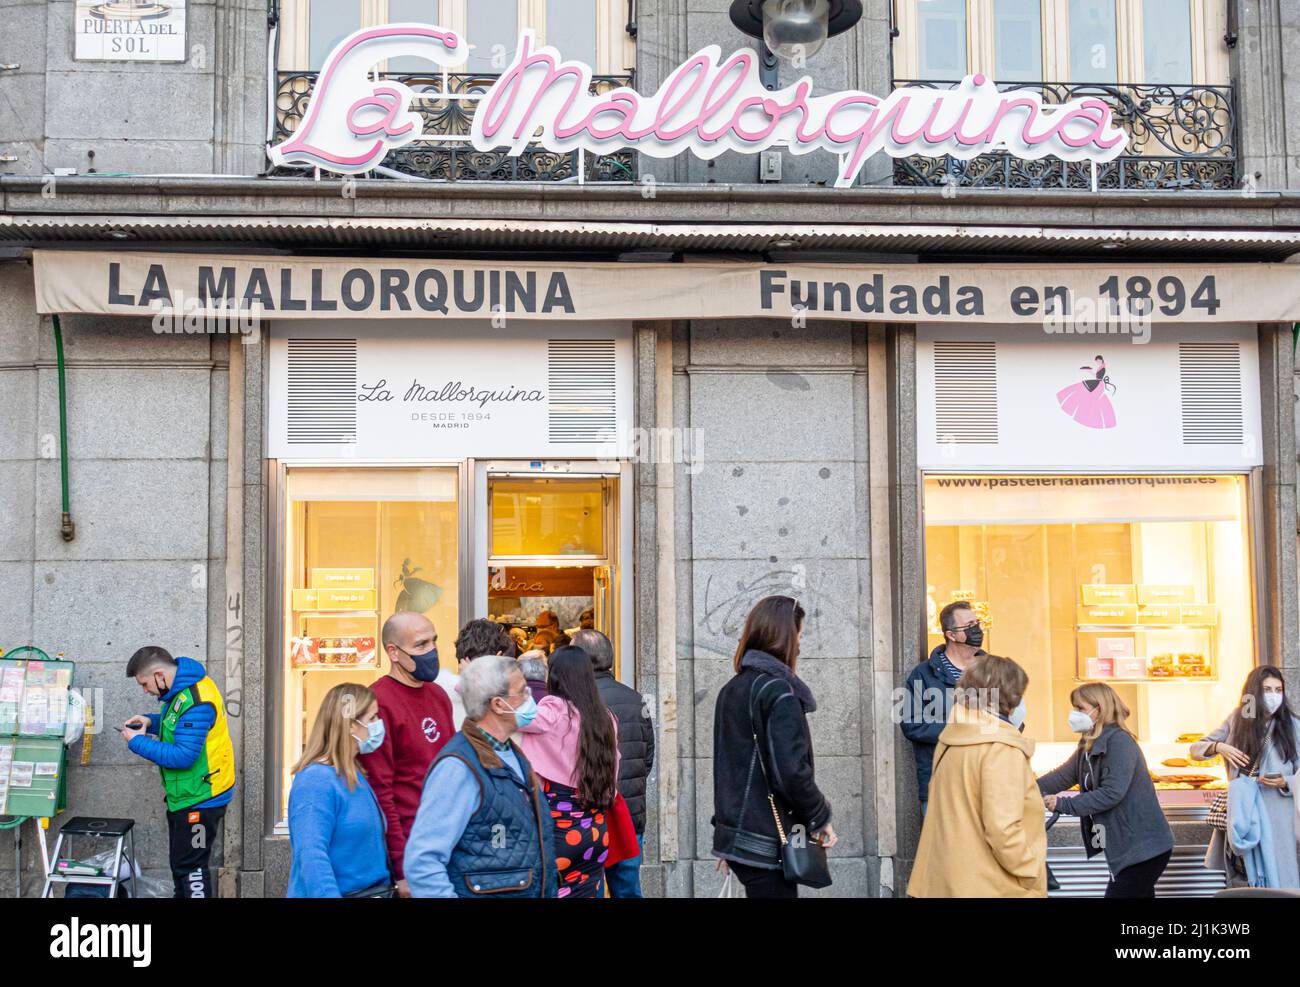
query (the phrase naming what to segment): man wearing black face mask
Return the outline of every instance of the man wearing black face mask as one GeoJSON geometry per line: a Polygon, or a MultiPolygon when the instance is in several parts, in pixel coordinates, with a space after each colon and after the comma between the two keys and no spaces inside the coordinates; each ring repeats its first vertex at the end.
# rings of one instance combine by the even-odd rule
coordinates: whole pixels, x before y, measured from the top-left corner
{"type": "Polygon", "coordinates": [[[433,683],[440,669],[436,631],[431,621],[421,613],[398,611],[384,623],[380,638],[390,662],[389,674],[370,686],[378,699],[379,717],[385,724],[384,740],[375,752],[360,756],[360,762],[387,820],[386,840],[399,896],[410,897],[402,866],[409,832],[418,810],[424,781],[431,763],[455,733],[451,702],[443,688],[433,683]]]}
{"type": "Polygon", "coordinates": [[[932,651],[928,659],[917,666],[907,677],[901,713],[901,730],[912,743],[916,762],[918,790],[922,814],[926,811],[934,751],[954,702],[954,689],[963,671],[975,657],[983,655],[983,630],[968,601],[956,601],[944,607],[940,614],[940,624],[945,640],[932,651]]]}

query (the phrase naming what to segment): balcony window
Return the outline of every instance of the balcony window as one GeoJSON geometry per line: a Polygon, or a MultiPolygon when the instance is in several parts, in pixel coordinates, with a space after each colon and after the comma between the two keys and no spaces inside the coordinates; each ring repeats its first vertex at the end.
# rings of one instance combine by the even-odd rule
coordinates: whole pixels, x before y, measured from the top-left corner
{"type": "Polygon", "coordinates": [[[1116,0],[1070,0],[1068,11],[1068,80],[1072,82],[1118,82],[1117,31],[1116,18],[1116,0]]]}
{"type": "Polygon", "coordinates": [[[597,25],[591,0],[547,0],[546,5],[547,42],[569,58],[595,65],[598,61],[597,25]]]}
{"type": "Polygon", "coordinates": [[[307,24],[309,42],[307,66],[316,70],[320,69],[331,51],[345,37],[361,27],[361,13],[359,5],[345,2],[327,5],[315,4],[307,24]]]}
{"type": "Polygon", "coordinates": [[[1192,32],[1188,0],[1145,0],[1143,7],[1143,41],[1144,81],[1150,84],[1182,84],[1193,77],[1192,32]]]}
{"type": "Polygon", "coordinates": [[[921,71],[925,78],[948,79],[959,79],[967,73],[967,24],[965,0],[920,0],[917,18],[921,71]]]}
{"type": "MultiPolygon", "coordinates": [[[[416,23],[438,23],[439,7],[438,0],[387,0],[387,15],[385,19],[387,23],[411,22],[416,23]]],[[[430,71],[431,67],[427,61],[416,56],[404,56],[388,60],[387,71],[395,73],[421,73],[430,71]]]]}
{"type": "Polygon", "coordinates": [[[993,12],[994,22],[994,78],[999,81],[1034,81],[1042,78],[1042,58],[1043,52],[1042,13],[1040,0],[995,0],[993,12]]]}
{"type": "Polygon", "coordinates": [[[515,55],[519,32],[519,0],[477,0],[467,8],[467,35],[470,46],[470,55],[466,70],[473,74],[499,74],[509,65],[515,55]]]}
{"type": "Polygon", "coordinates": [[[1224,34],[1227,0],[896,0],[895,84],[946,86],[967,74],[983,73],[1004,90],[1035,90],[1048,105],[1082,97],[1103,98],[1111,107],[1115,123],[1130,135],[1122,157],[1099,166],[1050,158],[1028,162],[997,151],[965,161],[917,156],[895,162],[895,184],[1035,188],[1223,189],[1236,187],[1237,130],[1235,101],[1224,34]]]}
{"type": "MultiPolygon", "coordinates": [[[[332,49],[343,37],[360,28],[400,22],[430,23],[462,33],[469,44],[468,61],[455,72],[445,72],[426,59],[406,55],[375,66],[381,75],[397,77],[417,93],[411,107],[424,117],[423,137],[391,152],[373,175],[401,174],[436,180],[617,181],[635,180],[635,154],[627,150],[599,156],[580,152],[554,153],[539,146],[513,158],[503,150],[480,152],[470,145],[469,136],[475,109],[494,76],[501,74],[515,57],[519,34],[525,27],[533,30],[539,43],[556,48],[566,59],[585,62],[593,67],[592,92],[604,92],[632,82],[636,47],[626,32],[626,0],[282,0],[278,47],[275,141],[285,139],[299,127],[319,71],[332,49]]],[[[288,167],[281,172],[300,175],[306,168],[288,167]]]]}

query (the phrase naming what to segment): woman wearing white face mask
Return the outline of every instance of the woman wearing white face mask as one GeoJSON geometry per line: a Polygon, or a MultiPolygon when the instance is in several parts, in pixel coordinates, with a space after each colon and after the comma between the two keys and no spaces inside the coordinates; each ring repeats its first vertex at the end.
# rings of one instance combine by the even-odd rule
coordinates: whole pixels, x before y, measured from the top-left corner
{"type": "Polygon", "coordinates": [[[1159,804],[1143,753],[1126,723],[1129,711],[1115,691],[1105,683],[1085,683],[1071,692],[1070,727],[1081,736],[1076,752],[1061,766],[1037,780],[1047,809],[1081,817],[1084,848],[1089,859],[1104,850],[1110,874],[1104,898],[1154,898],[1154,886],[1166,867],[1174,845],[1173,835],[1159,804]],[[1076,795],[1061,795],[1077,783],[1081,791],[1076,795]]]}
{"type": "Polygon", "coordinates": [[[385,819],[357,758],[359,754],[374,752],[384,740],[384,729],[375,694],[366,686],[346,682],[331,689],[324,698],[302,756],[295,768],[289,803],[288,823],[292,856],[288,897],[393,897],[393,885],[385,839],[385,819]]]}
{"type": "Polygon", "coordinates": [[[1207,868],[1224,871],[1227,886],[1255,885],[1288,888],[1300,888],[1300,860],[1297,853],[1297,833],[1295,793],[1296,774],[1300,773],[1300,722],[1287,703],[1281,669],[1268,665],[1255,668],[1244,682],[1239,705],[1218,728],[1190,747],[1190,755],[1197,759],[1222,755],[1229,779],[1229,827],[1244,806],[1234,804],[1241,789],[1232,787],[1243,777],[1255,778],[1253,809],[1260,825],[1248,868],[1246,857],[1232,850],[1222,830],[1215,830],[1205,861],[1207,868]]]}

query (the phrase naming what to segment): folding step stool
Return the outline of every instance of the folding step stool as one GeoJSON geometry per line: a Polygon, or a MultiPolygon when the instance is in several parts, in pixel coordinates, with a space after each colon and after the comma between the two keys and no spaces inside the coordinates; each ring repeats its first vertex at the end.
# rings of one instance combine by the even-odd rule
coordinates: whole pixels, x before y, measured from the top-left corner
{"type": "Polygon", "coordinates": [[[125,855],[131,868],[129,877],[131,894],[135,896],[134,869],[136,865],[133,834],[134,820],[128,819],[83,817],[73,817],[62,825],[48,863],[41,898],[52,897],[54,884],[76,884],[109,885],[109,899],[115,899],[121,882],[121,865],[125,855]],[[59,873],[57,867],[65,837],[75,836],[115,840],[113,863],[106,875],[68,874],[59,873]]]}

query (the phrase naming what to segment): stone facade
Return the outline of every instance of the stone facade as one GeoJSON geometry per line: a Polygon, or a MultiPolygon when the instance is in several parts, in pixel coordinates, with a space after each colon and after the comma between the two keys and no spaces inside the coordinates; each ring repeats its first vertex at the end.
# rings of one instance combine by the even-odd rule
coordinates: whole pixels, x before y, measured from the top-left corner
{"type": "MultiPolygon", "coordinates": [[[[636,424],[701,429],[701,468],[638,463],[635,508],[637,686],[657,701],[661,755],[651,785],[645,880],[650,895],[714,895],[719,881],[710,852],[712,711],[749,604],[774,591],[799,596],[809,613],[801,670],[822,704],[811,721],[820,780],[835,808],[834,895],[891,895],[902,892],[919,829],[910,749],[889,721],[889,696],[922,651],[913,330],[907,325],[697,321],[636,326],[636,424]]],[[[30,642],[78,661],[78,686],[101,691],[109,727],[151,703],[122,672],[129,653],[148,641],[203,660],[227,693],[241,768],[239,797],[226,817],[223,894],[283,895],[288,873],[288,838],[274,835],[265,753],[277,743],[278,646],[264,632],[274,546],[267,543],[265,344],[231,346],[228,337],[157,335],[146,321],[64,315],[74,541],[60,538],[57,377],[51,319],[35,314],[30,246],[11,237],[0,256],[0,587],[0,648],[30,642]]],[[[1142,219],[1159,225],[1300,230],[1300,82],[1283,74],[1283,55],[1300,45],[1300,10],[1284,0],[1243,0],[1234,66],[1244,171],[1256,177],[1251,197],[1165,193],[1106,203],[1107,195],[974,194],[951,201],[898,189],[856,198],[816,187],[833,179],[834,158],[784,155],[782,187],[755,197],[756,157],[640,161],[663,189],[654,201],[629,193],[496,186],[490,196],[366,182],[355,200],[256,178],[265,170],[267,6],[262,0],[190,0],[190,62],[175,66],[72,62],[69,2],[0,2],[0,61],[21,63],[0,78],[0,148],[16,178],[0,178],[0,221],[7,214],[207,216],[322,215],[620,218],[658,222],[911,223],[1120,226],[1142,219]],[[166,184],[157,174],[237,176],[222,192],[166,184]],[[45,183],[53,168],[131,176],[45,183]]],[[[1300,688],[1296,544],[1296,382],[1290,331],[1261,327],[1261,383],[1266,423],[1262,530],[1268,557],[1261,602],[1293,688],[1300,688]]],[[[128,753],[112,729],[95,737],[89,765],[71,767],[69,813],[134,816],[141,859],[151,874],[166,879],[166,835],[156,771],[128,753]]],[[[638,5],[638,88],[647,91],[703,44],[740,45],[723,0],[643,0],[638,5]]],[[[862,24],[829,44],[807,67],[818,88],[889,89],[888,0],[868,0],[862,24]]],[[[26,892],[33,893],[39,861],[29,828],[23,841],[26,892]]],[[[889,162],[869,164],[862,184],[888,186],[889,162]]],[[[0,866],[0,896],[13,893],[12,868],[0,866]]],[[[135,240],[132,249],[175,249],[179,245],[135,240]]],[[[231,252],[260,243],[206,243],[231,252]]]]}

